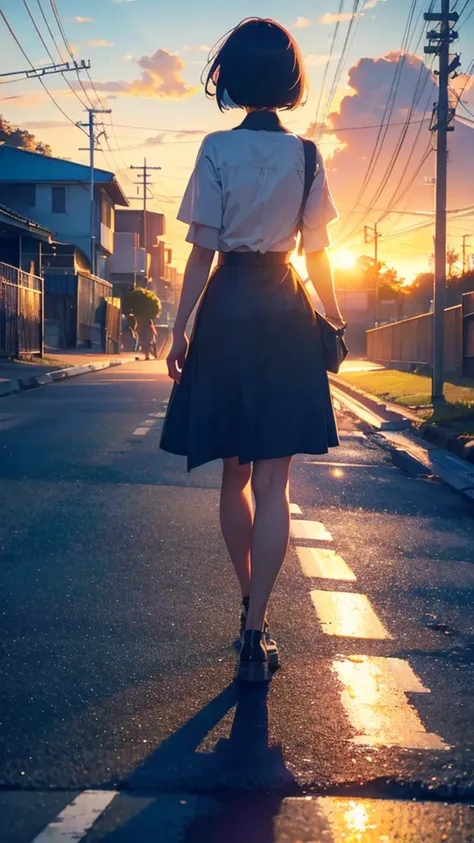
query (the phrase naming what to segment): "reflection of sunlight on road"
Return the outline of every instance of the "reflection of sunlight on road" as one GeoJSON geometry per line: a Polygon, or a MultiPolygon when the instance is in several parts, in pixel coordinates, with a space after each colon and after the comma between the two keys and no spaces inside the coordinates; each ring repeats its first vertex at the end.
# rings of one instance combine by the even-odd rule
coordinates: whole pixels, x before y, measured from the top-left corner
{"type": "Polygon", "coordinates": [[[352,836],[348,838],[346,836],[346,840],[361,840],[361,834],[366,832],[369,827],[369,815],[367,809],[362,802],[351,801],[348,808],[344,812],[342,816],[346,827],[346,831],[351,832],[352,836]]]}
{"type": "Polygon", "coordinates": [[[470,808],[466,805],[429,802],[424,803],[401,800],[337,797],[284,798],[276,823],[276,840],[285,843],[296,840],[324,841],[328,843],[432,843],[440,841],[470,841],[470,808]],[[303,828],[308,835],[303,837],[301,832],[303,828]]]}
{"type": "Polygon", "coordinates": [[[357,744],[366,744],[374,746],[392,746],[430,750],[447,750],[447,746],[437,734],[427,732],[416,711],[409,703],[406,697],[406,693],[429,693],[418,678],[408,663],[400,659],[363,656],[336,659],[333,663],[333,668],[343,686],[341,693],[341,700],[351,723],[357,734],[352,740],[357,744]]]}

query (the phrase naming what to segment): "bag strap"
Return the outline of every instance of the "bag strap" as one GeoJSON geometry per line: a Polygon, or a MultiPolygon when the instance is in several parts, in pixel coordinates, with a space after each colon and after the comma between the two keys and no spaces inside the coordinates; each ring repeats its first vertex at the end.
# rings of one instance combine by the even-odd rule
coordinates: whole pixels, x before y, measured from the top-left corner
{"type": "Polygon", "coordinates": [[[302,199],[297,219],[296,231],[300,233],[300,238],[298,252],[301,256],[303,252],[303,235],[304,215],[306,206],[314,179],[318,171],[317,156],[317,149],[314,142],[305,138],[301,138],[303,146],[305,171],[304,174],[304,183],[302,199]]]}

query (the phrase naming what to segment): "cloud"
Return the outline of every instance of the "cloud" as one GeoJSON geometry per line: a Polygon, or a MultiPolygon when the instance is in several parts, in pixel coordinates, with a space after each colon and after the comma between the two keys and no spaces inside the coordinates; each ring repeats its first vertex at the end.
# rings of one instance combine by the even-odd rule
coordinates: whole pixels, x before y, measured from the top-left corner
{"type": "Polygon", "coordinates": [[[166,136],[166,134],[165,133],[161,133],[157,135],[149,138],[144,141],[145,145],[150,146],[163,144],[166,136]]]}
{"type": "Polygon", "coordinates": [[[129,61],[133,60],[133,54],[129,53],[123,55],[123,59],[129,61]]]}
{"type": "Polygon", "coordinates": [[[319,19],[319,23],[324,24],[330,24],[339,22],[350,21],[354,17],[360,17],[363,13],[358,13],[354,14],[349,12],[347,13],[331,13],[327,12],[319,19]]]}
{"type": "Polygon", "coordinates": [[[321,55],[310,54],[305,57],[305,64],[309,67],[316,67],[325,65],[327,61],[338,59],[340,55],[334,55],[330,56],[325,54],[321,55]]]}
{"type": "Polygon", "coordinates": [[[135,2],[135,0],[112,0],[112,2],[117,4],[127,2],[135,2]]]}
{"type": "Polygon", "coordinates": [[[362,11],[363,11],[369,10],[375,8],[378,4],[380,2],[386,2],[386,0],[366,0],[366,2],[363,7],[362,11]]]}
{"type": "Polygon", "coordinates": [[[63,120],[39,120],[37,121],[30,121],[22,122],[22,126],[28,130],[49,129],[56,129],[69,127],[70,125],[67,121],[63,120]]]}
{"type": "Polygon", "coordinates": [[[74,22],[79,23],[89,23],[93,22],[94,19],[92,17],[84,16],[75,16],[73,19],[74,22]]]}
{"type": "Polygon", "coordinates": [[[90,47],[113,47],[114,45],[113,43],[105,39],[94,39],[86,42],[86,45],[90,47]]]}
{"type": "MultiPolygon", "coordinates": [[[[433,153],[416,173],[430,142],[429,121],[433,103],[437,98],[437,82],[431,71],[417,55],[407,54],[401,61],[399,52],[391,52],[377,58],[363,57],[350,68],[348,76],[349,94],[342,98],[338,111],[331,114],[327,128],[342,146],[326,162],[328,177],[336,202],[340,206],[341,222],[336,228],[347,235],[362,219],[362,213],[371,204],[377,190],[383,183],[384,177],[404,131],[404,123],[415,101],[412,117],[402,146],[386,185],[375,203],[375,210],[364,222],[372,224],[392,202],[394,193],[400,184],[402,189],[413,179],[412,184],[401,199],[396,197],[392,207],[401,210],[433,210],[433,192],[423,185],[424,176],[433,176],[434,160],[433,153]],[[402,62],[390,125],[385,135],[385,139],[367,189],[359,200],[358,213],[347,215],[356,200],[374,150],[397,67],[402,62]]],[[[450,160],[448,186],[448,208],[461,207],[471,203],[474,192],[474,169],[466,166],[466,162],[474,159],[474,129],[455,120],[455,131],[449,134],[450,160]]],[[[405,234],[399,240],[429,255],[432,250],[432,229],[405,234]]],[[[380,223],[382,238],[394,229],[409,226],[420,217],[390,215],[380,223]]],[[[397,250],[402,261],[403,247],[394,240],[388,240],[380,259],[396,260],[397,250]]]]}
{"type": "Polygon", "coordinates": [[[131,82],[116,81],[104,82],[94,82],[97,90],[118,94],[174,100],[183,99],[193,95],[197,92],[198,88],[189,86],[182,78],[182,73],[184,69],[184,62],[178,54],[170,53],[163,49],[159,49],[151,56],[144,56],[136,62],[143,71],[140,78],[131,82]]]}
{"type": "Polygon", "coordinates": [[[187,45],[182,49],[186,52],[199,52],[210,53],[211,49],[210,45],[205,44],[201,44],[199,45],[187,45]]]}
{"type": "Polygon", "coordinates": [[[303,16],[298,16],[293,26],[294,28],[301,29],[310,27],[312,25],[312,21],[308,18],[303,16]]]}

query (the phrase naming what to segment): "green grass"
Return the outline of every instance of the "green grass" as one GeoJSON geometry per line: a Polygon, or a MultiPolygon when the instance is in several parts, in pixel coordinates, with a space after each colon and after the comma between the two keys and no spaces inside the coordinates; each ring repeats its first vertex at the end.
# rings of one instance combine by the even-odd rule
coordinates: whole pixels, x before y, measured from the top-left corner
{"type": "Polygon", "coordinates": [[[395,370],[382,369],[362,372],[343,372],[338,377],[364,392],[369,393],[386,401],[414,409],[420,417],[420,421],[427,421],[448,424],[458,430],[461,435],[474,435],[474,382],[468,381],[461,383],[448,382],[445,386],[445,397],[448,404],[433,411],[431,404],[431,378],[427,376],[402,372],[395,370]]]}
{"type": "Polygon", "coordinates": [[[41,366],[50,367],[54,366],[58,369],[64,368],[68,368],[71,364],[58,360],[52,357],[41,357],[33,357],[30,359],[21,357],[19,358],[14,358],[14,363],[19,363],[26,366],[30,365],[33,366],[41,366]]]}

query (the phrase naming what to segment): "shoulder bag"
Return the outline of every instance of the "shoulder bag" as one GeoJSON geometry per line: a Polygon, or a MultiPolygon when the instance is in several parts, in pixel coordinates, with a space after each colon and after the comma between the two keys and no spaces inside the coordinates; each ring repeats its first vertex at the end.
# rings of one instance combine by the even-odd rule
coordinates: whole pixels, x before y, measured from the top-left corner
{"type": "MultiPolygon", "coordinates": [[[[324,317],[316,311],[315,314],[322,342],[324,363],[327,371],[337,374],[341,365],[348,353],[348,349],[344,339],[345,327],[337,329],[324,317]]],[[[312,140],[301,138],[303,145],[304,152],[305,170],[303,196],[298,216],[297,229],[300,233],[299,253],[301,254],[303,249],[303,235],[304,213],[313,182],[318,170],[316,146],[312,140]]]]}

